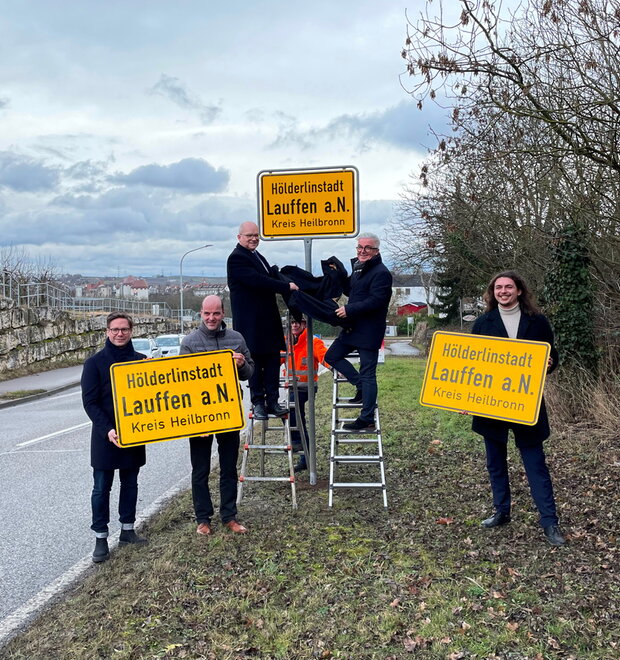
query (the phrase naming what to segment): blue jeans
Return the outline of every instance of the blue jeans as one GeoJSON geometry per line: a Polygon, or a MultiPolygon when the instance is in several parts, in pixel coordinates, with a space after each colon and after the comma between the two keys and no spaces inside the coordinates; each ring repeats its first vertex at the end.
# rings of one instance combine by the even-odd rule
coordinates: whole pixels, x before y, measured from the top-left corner
{"type": "MultiPolygon", "coordinates": [[[[91,529],[98,534],[108,534],[108,524],[110,520],[110,492],[113,484],[115,469],[103,470],[93,469],[94,484],[91,497],[92,517],[91,529]]],[[[120,479],[119,508],[119,521],[124,524],[130,524],[135,522],[138,491],[137,481],[140,467],[136,468],[118,470],[120,479]]]]}
{"type": "MultiPolygon", "coordinates": [[[[551,478],[546,463],[542,443],[531,446],[518,446],[522,458],[532,497],[540,514],[540,526],[545,527],[558,524],[558,520],[551,478]]],[[[507,441],[492,440],[485,438],[485,443],[488,469],[495,508],[498,512],[510,514],[511,500],[507,460],[507,441]]]]}
{"type": "Polygon", "coordinates": [[[376,377],[376,370],[378,359],[378,350],[371,350],[358,348],[347,343],[339,336],[331,345],[326,354],[324,360],[340,373],[352,384],[362,391],[362,409],[359,416],[361,420],[369,423],[374,421],[374,413],[377,401],[378,391],[376,377]],[[344,358],[356,349],[361,359],[359,373],[352,364],[344,358]]]}
{"type": "MultiPolygon", "coordinates": [[[[210,524],[214,509],[209,488],[209,478],[211,466],[211,452],[214,435],[203,437],[193,437],[189,438],[192,470],[191,478],[193,503],[197,522],[210,524]]],[[[240,441],[239,430],[215,434],[217,438],[220,469],[220,518],[224,524],[236,518],[237,474],[236,468],[240,441]]]]}

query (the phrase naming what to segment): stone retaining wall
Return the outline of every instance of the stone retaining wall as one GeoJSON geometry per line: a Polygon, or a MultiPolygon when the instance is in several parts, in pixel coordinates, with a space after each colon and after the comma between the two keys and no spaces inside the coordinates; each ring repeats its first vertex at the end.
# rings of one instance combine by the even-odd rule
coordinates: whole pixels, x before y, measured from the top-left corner
{"type": "MultiPolygon", "coordinates": [[[[15,369],[37,364],[45,367],[68,360],[78,363],[83,361],[102,346],[105,340],[106,313],[78,318],[60,310],[48,307],[33,308],[17,307],[12,299],[0,298],[0,375],[15,369]]],[[[162,317],[134,317],[134,337],[153,336],[178,331],[178,323],[162,317]]]]}

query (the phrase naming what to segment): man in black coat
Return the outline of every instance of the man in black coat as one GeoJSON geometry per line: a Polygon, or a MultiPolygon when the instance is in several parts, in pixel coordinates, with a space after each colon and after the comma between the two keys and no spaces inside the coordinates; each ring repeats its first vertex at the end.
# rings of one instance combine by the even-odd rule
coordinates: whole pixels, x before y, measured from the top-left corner
{"type": "MultiPolygon", "coordinates": [[[[553,545],[563,545],[565,540],[560,531],[551,479],[545,458],[543,442],[550,434],[548,418],[543,398],[537,423],[532,426],[477,416],[473,418],[472,429],[484,437],[488,469],[496,513],[481,523],[486,529],[510,523],[511,497],[507,461],[507,445],[509,428],[513,431],[516,444],[521,454],[532,496],[540,514],[540,522],[547,540],[553,545]]],[[[487,304],[487,311],[476,320],[472,329],[473,334],[547,342],[551,347],[548,369],[549,374],[558,366],[558,353],[554,346],[553,332],[547,319],[539,311],[523,278],[513,271],[506,271],[496,275],[489,284],[484,296],[487,304]]]]}
{"type": "Polygon", "coordinates": [[[147,543],[145,539],[137,536],[134,529],[138,491],[137,479],[140,468],[146,461],[144,446],[122,448],[119,444],[115,421],[110,372],[110,367],[114,363],[145,359],[145,355],[136,352],[131,343],[133,322],[129,314],[114,312],[107,316],[106,342],[104,348],[86,360],[83,369],[81,380],[83,406],[92,423],[91,440],[91,465],[93,469],[94,486],[91,497],[92,517],[91,529],[95,532],[96,538],[95,550],[92,557],[94,562],[98,563],[109,559],[108,534],[110,492],[113,483],[115,470],[119,471],[120,483],[119,506],[119,520],[121,524],[119,545],[147,543]]]}
{"type": "Polygon", "coordinates": [[[279,386],[280,352],[285,349],[283,329],[276,298],[277,293],[286,296],[298,286],[292,282],[284,282],[272,269],[268,262],[257,250],[259,242],[259,228],[254,222],[245,222],[240,225],[237,245],[227,260],[227,277],[230,294],[234,329],[244,337],[255,365],[254,373],[249,380],[254,419],[267,419],[268,415],[285,416],[289,410],[279,405],[279,386]]]}
{"type": "Polygon", "coordinates": [[[387,313],[392,291],[392,275],[382,262],[379,252],[380,240],[376,235],[368,233],[358,235],[357,258],[352,260],[353,273],[344,284],[343,291],[348,297],[348,303],[336,309],[335,313],[339,319],[348,321],[349,325],[342,330],[325,355],[325,361],[340,373],[357,388],[357,394],[351,399],[351,403],[362,403],[362,409],[357,419],[343,426],[349,430],[373,429],[375,426],[374,415],[377,399],[376,369],[379,349],[384,339],[387,313]],[[360,358],[360,368],[359,373],[345,357],[354,350],[358,351],[360,358]]]}

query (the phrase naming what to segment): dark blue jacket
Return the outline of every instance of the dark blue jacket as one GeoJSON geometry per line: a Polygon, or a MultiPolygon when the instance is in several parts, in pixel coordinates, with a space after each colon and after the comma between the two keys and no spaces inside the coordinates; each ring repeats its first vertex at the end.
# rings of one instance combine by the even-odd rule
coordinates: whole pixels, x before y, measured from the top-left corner
{"type": "MultiPolygon", "coordinates": [[[[540,443],[550,435],[550,429],[544,399],[543,397],[537,423],[532,426],[477,416],[472,419],[472,431],[490,439],[502,440],[506,437],[508,428],[512,428],[518,444],[532,445],[540,443]]],[[[553,331],[546,317],[541,314],[528,315],[522,312],[517,333],[517,339],[547,342],[551,347],[550,356],[552,360],[552,366],[549,370],[549,374],[558,366],[558,354],[555,348],[553,331]]],[[[472,334],[509,338],[501,317],[498,308],[484,314],[477,319],[472,329],[472,334]]]]}
{"type": "Polygon", "coordinates": [[[277,272],[267,271],[265,267],[271,268],[264,258],[238,244],[227,259],[227,279],[230,295],[234,330],[240,332],[252,354],[278,353],[284,350],[285,346],[281,317],[276,300],[276,294],[288,295],[290,291],[289,284],[278,277],[277,272]]]}
{"type": "Polygon", "coordinates": [[[387,312],[392,293],[392,275],[382,262],[380,254],[363,263],[361,270],[356,270],[357,259],[352,259],[353,273],[345,283],[343,293],[349,297],[346,306],[346,320],[350,323],[350,327],[341,330],[340,338],[349,345],[369,350],[379,350],[385,335],[387,312]]]}
{"type": "Polygon", "coordinates": [[[83,406],[92,423],[91,440],[91,466],[96,469],[104,470],[115,469],[130,469],[140,467],[146,463],[145,446],[119,448],[109,441],[108,432],[116,427],[110,373],[110,366],[115,363],[146,359],[146,356],[135,351],[131,341],[124,347],[116,347],[107,338],[104,348],[86,360],[84,364],[81,380],[83,406]]]}

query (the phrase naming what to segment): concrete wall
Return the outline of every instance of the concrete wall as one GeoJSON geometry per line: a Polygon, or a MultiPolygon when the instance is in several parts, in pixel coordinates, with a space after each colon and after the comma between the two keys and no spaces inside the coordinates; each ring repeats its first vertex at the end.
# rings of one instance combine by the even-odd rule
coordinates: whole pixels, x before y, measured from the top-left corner
{"type": "MultiPolygon", "coordinates": [[[[45,307],[35,308],[17,307],[12,299],[0,298],[0,374],[19,368],[23,368],[35,364],[47,367],[59,362],[71,360],[75,363],[81,362],[102,346],[105,340],[106,317],[108,313],[80,318],[74,318],[67,313],[53,308],[45,307]]],[[[151,336],[178,331],[178,323],[159,317],[134,317],[134,337],[151,336]]]]}

